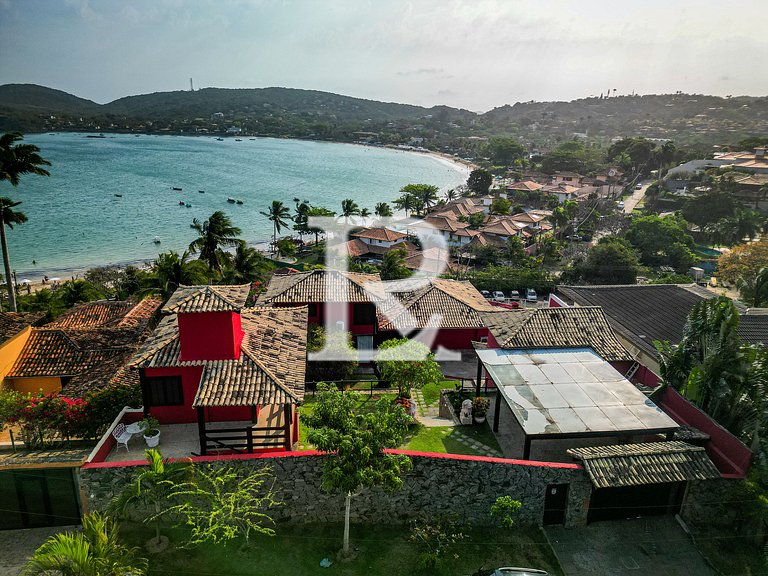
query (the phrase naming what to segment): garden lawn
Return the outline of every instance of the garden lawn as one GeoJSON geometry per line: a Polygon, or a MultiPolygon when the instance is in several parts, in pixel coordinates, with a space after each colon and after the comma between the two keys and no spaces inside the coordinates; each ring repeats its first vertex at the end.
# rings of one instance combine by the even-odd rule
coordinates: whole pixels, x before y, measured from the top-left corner
{"type": "MultiPolygon", "coordinates": [[[[164,529],[163,533],[170,536],[172,546],[163,553],[149,556],[150,575],[165,575],[169,574],[246,576],[327,575],[405,576],[426,574],[468,576],[480,567],[521,566],[543,569],[554,575],[563,574],[540,528],[517,528],[511,531],[494,528],[475,528],[464,531],[468,536],[457,547],[458,559],[450,558],[442,570],[422,570],[417,567],[418,547],[407,540],[409,529],[404,526],[374,525],[351,525],[351,546],[356,552],[356,558],[346,563],[335,562],[336,553],[341,547],[343,524],[309,524],[291,526],[277,524],[275,537],[256,535],[246,547],[240,539],[227,544],[208,545],[189,550],[176,548],[185,535],[184,529],[164,529]],[[334,559],[331,568],[322,568],[319,563],[324,558],[334,559]]],[[[152,529],[140,524],[124,524],[121,531],[130,545],[140,546],[153,536],[152,529]]],[[[339,496],[339,507],[344,504],[339,496]]]]}
{"type": "Polygon", "coordinates": [[[443,381],[437,384],[427,384],[421,388],[421,391],[426,405],[429,406],[437,403],[440,397],[440,389],[455,389],[457,382],[455,381],[443,381]]]}
{"type": "Polygon", "coordinates": [[[415,451],[471,455],[484,455],[466,444],[455,439],[459,434],[474,440],[500,453],[502,452],[495,437],[486,422],[481,425],[454,427],[427,427],[420,425],[414,426],[405,441],[403,449],[415,451]]]}

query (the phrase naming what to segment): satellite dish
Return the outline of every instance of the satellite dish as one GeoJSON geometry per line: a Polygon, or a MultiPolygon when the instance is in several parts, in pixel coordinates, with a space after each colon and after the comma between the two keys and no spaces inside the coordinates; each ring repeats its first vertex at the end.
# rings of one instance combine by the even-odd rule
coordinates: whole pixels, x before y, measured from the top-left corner
{"type": "Polygon", "coordinates": [[[610,177],[614,177],[616,174],[616,170],[614,169],[610,169],[608,172],[608,176],[610,177]]]}

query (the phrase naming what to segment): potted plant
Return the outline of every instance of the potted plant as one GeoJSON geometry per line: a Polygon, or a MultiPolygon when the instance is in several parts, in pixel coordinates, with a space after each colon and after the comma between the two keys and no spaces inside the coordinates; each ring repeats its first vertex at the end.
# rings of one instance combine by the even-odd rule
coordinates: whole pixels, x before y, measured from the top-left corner
{"type": "Polygon", "coordinates": [[[144,438],[149,448],[154,448],[159,444],[160,436],[159,421],[155,418],[151,416],[147,416],[141,423],[140,425],[143,432],[144,438]]]}
{"type": "Polygon", "coordinates": [[[490,405],[490,401],[484,397],[475,397],[472,402],[472,407],[474,422],[480,424],[485,422],[487,412],[490,405]]]}

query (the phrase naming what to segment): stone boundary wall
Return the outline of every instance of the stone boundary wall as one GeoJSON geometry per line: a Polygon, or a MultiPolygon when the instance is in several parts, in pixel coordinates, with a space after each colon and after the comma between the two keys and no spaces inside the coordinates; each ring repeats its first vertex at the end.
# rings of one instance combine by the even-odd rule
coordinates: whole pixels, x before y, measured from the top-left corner
{"type": "MultiPolygon", "coordinates": [[[[509,495],[522,502],[523,506],[518,516],[520,523],[542,524],[546,487],[551,484],[569,484],[566,526],[585,525],[591,490],[591,485],[582,467],[463,456],[411,455],[414,470],[407,476],[401,490],[389,494],[380,489],[366,490],[352,500],[351,520],[360,523],[403,523],[413,519],[426,519],[451,512],[469,523],[490,524],[489,508],[498,496],[509,495]]],[[[275,478],[275,488],[284,505],[273,510],[275,519],[296,522],[343,522],[344,505],[342,495],[321,492],[320,485],[324,456],[315,453],[297,454],[276,456],[272,455],[224,460],[209,459],[198,465],[215,466],[256,467],[269,466],[275,478]]],[[[87,510],[105,510],[113,496],[127,484],[136,470],[136,466],[86,466],[80,470],[80,482],[87,510]]]]}

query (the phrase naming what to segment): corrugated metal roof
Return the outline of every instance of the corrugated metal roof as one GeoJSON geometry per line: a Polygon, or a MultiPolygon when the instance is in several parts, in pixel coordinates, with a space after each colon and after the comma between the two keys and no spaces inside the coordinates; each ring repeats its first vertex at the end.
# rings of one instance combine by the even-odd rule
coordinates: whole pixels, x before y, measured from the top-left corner
{"type": "Polygon", "coordinates": [[[583,461],[586,472],[595,488],[607,488],[720,478],[720,474],[702,447],[693,446],[681,441],[629,444],[570,449],[567,452],[575,458],[583,461]]]}

